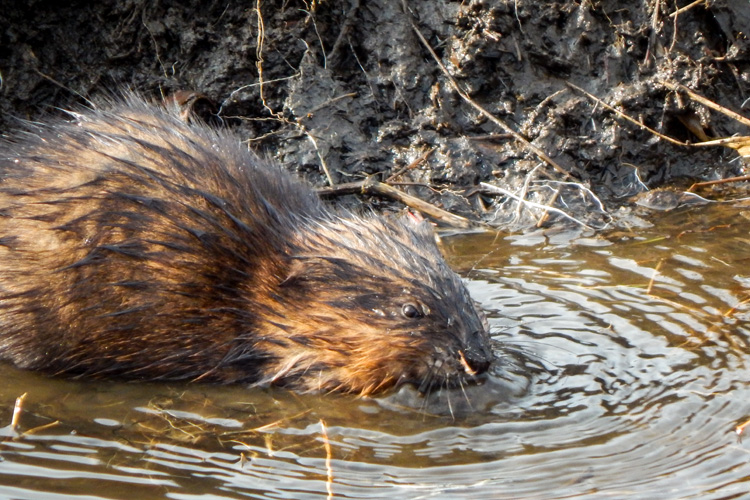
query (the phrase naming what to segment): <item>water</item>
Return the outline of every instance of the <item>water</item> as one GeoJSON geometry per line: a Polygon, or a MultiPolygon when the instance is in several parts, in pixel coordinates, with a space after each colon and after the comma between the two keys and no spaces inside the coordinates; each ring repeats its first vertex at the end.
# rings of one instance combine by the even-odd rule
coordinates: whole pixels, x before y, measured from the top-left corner
{"type": "Polygon", "coordinates": [[[750,419],[750,372],[748,365],[750,298],[750,225],[741,206],[715,205],[665,214],[654,227],[587,237],[549,231],[515,236],[471,235],[448,238],[445,243],[452,263],[468,278],[470,290],[487,311],[503,362],[484,386],[433,395],[411,408],[400,404],[416,397],[407,390],[389,399],[360,399],[339,395],[298,395],[287,391],[170,384],[123,384],[52,379],[0,366],[0,470],[0,497],[57,499],[208,498],[654,498],[740,498],[750,491],[750,438],[742,440],[735,428],[750,419]],[[25,393],[17,424],[10,426],[15,400],[25,393]],[[506,351],[523,351],[526,360],[519,361],[506,351]]]}

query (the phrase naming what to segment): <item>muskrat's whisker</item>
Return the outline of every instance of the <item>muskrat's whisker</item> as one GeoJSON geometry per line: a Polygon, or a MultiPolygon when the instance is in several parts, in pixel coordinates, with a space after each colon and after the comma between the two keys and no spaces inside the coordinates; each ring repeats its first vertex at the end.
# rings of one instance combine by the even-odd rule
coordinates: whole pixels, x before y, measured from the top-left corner
{"type": "Polygon", "coordinates": [[[451,401],[450,395],[451,391],[447,390],[449,388],[445,385],[446,391],[445,390],[446,395],[446,399],[448,406],[449,412],[451,416],[452,419],[455,420],[455,416],[451,401]]]}
{"type": "Polygon", "coordinates": [[[463,382],[463,380],[459,380],[459,386],[468,405],[471,410],[473,410],[473,406],[469,397],[466,391],[465,386],[463,382]]]}

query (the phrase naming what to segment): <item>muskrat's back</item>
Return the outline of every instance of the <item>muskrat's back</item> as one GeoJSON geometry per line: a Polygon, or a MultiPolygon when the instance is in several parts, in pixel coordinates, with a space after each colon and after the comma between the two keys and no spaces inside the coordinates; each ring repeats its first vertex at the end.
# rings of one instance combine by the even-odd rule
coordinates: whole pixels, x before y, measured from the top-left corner
{"type": "Polygon", "coordinates": [[[185,123],[170,112],[135,99],[100,110],[71,113],[73,121],[31,126],[0,149],[0,357],[25,368],[82,376],[154,380],[200,380],[210,382],[274,383],[304,389],[340,390],[368,394],[407,381],[422,386],[459,383],[487,369],[491,358],[488,336],[461,280],[446,266],[426,222],[362,216],[324,206],[309,187],[247,151],[233,135],[185,123]]]}

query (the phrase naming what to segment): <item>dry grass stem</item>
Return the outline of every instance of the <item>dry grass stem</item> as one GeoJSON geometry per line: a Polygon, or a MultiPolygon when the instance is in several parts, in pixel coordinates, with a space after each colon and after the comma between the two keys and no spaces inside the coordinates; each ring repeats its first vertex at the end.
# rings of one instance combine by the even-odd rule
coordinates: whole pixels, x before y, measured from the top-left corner
{"type": "Polygon", "coordinates": [[[687,11],[702,4],[706,4],[706,0],[697,0],[683,7],[678,9],[669,15],[671,17],[677,17],[678,15],[687,11]]]}
{"type": "Polygon", "coordinates": [[[56,426],[62,423],[58,420],[42,425],[28,430],[23,433],[23,435],[32,435],[56,426]]]}
{"type": "Polygon", "coordinates": [[[657,263],[653,270],[653,273],[650,279],[646,289],[646,294],[651,297],[654,284],[656,279],[660,273],[660,269],[665,259],[660,259],[657,263]]]}
{"type": "Polygon", "coordinates": [[[268,105],[265,99],[264,92],[263,67],[264,60],[263,57],[263,50],[265,34],[265,28],[261,8],[261,0],[256,0],[256,11],[258,26],[258,31],[256,43],[256,67],[258,74],[258,79],[260,98],[263,105],[269,112],[273,116],[278,116],[268,105]]]}
{"type": "MultiPolygon", "coordinates": [[[[529,187],[534,176],[536,172],[542,164],[538,164],[533,168],[525,178],[521,191],[518,198],[525,199],[528,193],[529,187]]],[[[523,209],[525,205],[522,203],[518,203],[516,210],[516,217],[520,218],[523,209]]]]}
{"type": "MultiPolygon", "coordinates": [[[[567,85],[626,120],[662,139],[676,145],[688,147],[725,147],[735,150],[739,156],[750,159],[750,136],[740,136],[710,139],[700,127],[684,118],[679,119],[701,142],[690,143],[682,142],[660,133],[617,109],[590,93],[570,82],[566,82],[567,85]]],[[[693,100],[723,114],[736,121],[750,127],[750,120],[727,108],[717,104],[696,93],[684,86],[664,81],[659,82],[671,91],[684,91],[693,100]]],[[[750,175],[731,178],[695,183],[689,188],[688,192],[697,187],[740,181],[750,179],[750,175]]]]}
{"type": "Polygon", "coordinates": [[[332,457],[332,450],[328,436],[325,422],[321,418],[320,422],[323,441],[326,452],[326,459],[325,463],[327,474],[326,488],[328,497],[329,500],[333,498],[333,471],[331,463],[332,457]]]}
{"type": "Polygon", "coordinates": [[[587,229],[593,229],[591,226],[559,209],[545,205],[522,199],[521,197],[505,189],[486,183],[480,183],[480,186],[487,192],[493,194],[499,194],[511,197],[517,201],[531,207],[540,209],[558,214],[569,220],[570,220],[578,224],[587,229]]]}
{"type": "Polygon", "coordinates": [[[19,422],[20,416],[22,409],[23,403],[28,393],[24,393],[16,399],[14,407],[11,421],[10,426],[13,432],[15,433],[19,422]]]}
{"type": "Polygon", "coordinates": [[[393,174],[385,180],[385,183],[391,183],[398,177],[404,173],[416,167],[420,164],[424,162],[438,147],[433,147],[421,155],[416,159],[393,174]]]}
{"type": "Polygon", "coordinates": [[[736,304],[726,311],[723,315],[725,317],[730,317],[734,315],[740,307],[749,302],[750,302],[750,298],[749,298],[742,300],[736,304]]]}

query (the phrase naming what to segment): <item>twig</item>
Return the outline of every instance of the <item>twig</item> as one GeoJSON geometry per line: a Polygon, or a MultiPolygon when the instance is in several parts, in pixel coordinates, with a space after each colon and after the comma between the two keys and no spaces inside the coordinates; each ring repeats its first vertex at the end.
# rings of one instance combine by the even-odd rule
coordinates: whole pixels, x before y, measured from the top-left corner
{"type": "MultiPolygon", "coordinates": [[[[525,199],[528,192],[528,189],[531,183],[532,178],[535,173],[542,164],[537,164],[529,173],[526,177],[520,193],[519,198],[525,199]]],[[[521,213],[524,206],[524,203],[519,203],[516,212],[516,218],[520,219],[521,213]]]]}
{"type": "Polygon", "coordinates": [[[419,39],[446,77],[451,85],[462,99],[499,127],[509,134],[525,148],[535,153],[538,157],[551,166],[567,179],[572,177],[571,174],[564,169],[553,160],[543,151],[534,145],[519,133],[514,130],[483,107],[471,98],[453,77],[437,55],[414,22],[412,17],[409,12],[407,0],[402,0],[403,10],[413,30],[419,39]]]}
{"type": "MultiPolygon", "coordinates": [[[[327,70],[328,66],[327,57],[324,44],[322,38],[318,29],[314,14],[315,12],[315,6],[313,1],[312,9],[308,10],[301,9],[301,12],[305,13],[308,17],[311,23],[317,37],[320,46],[321,54],[323,58],[323,68],[327,70]]],[[[309,52],[310,48],[309,46],[305,41],[305,44],[309,52]]]]}
{"type": "MultiPolygon", "coordinates": [[[[561,190],[557,188],[547,202],[547,206],[551,207],[559,198],[561,190]]],[[[538,221],[536,225],[537,228],[541,228],[546,222],[549,218],[549,211],[547,210],[538,221]]]]}
{"type": "Polygon", "coordinates": [[[316,192],[321,196],[332,196],[356,193],[381,195],[398,201],[436,220],[452,227],[467,229],[487,226],[483,223],[465,218],[451,213],[381,182],[376,181],[372,176],[364,181],[351,183],[339,184],[333,187],[320,189],[316,192]]]}
{"type": "MultiPolygon", "coordinates": [[[[599,104],[612,111],[622,118],[653,134],[662,139],[676,145],[690,147],[701,147],[724,146],[737,150],[744,144],[750,141],[750,138],[744,136],[740,137],[729,137],[700,142],[692,143],[682,142],[660,133],[615,108],[599,98],[574,84],[570,82],[565,82],[568,86],[582,93],[599,104]]],[[[684,86],[662,81],[661,83],[668,88],[675,91],[684,90],[693,99],[745,125],[750,127],[750,120],[697,94],[684,86]]]]}
{"type": "Polygon", "coordinates": [[[25,436],[31,435],[36,433],[58,425],[62,422],[58,420],[42,425],[28,430],[23,433],[24,437],[25,436]]]}
{"type": "Polygon", "coordinates": [[[580,183],[566,182],[559,181],[553,180],[547,180],[546,183],[551,184],[555,184],[565,186],[572,186],[582,191],[590,196],[595,202],[601,212],[606,212],[604,205],[597,195],[590,189],[580,183]]]}
{"type": "Polygon", "coordinates": [[[587,91],[568,81],[565,83],[570,87],[583,94],[611,111],[612,111],[622,118],[653,134],[662,139],[674,144],[682,146],[690,146],[691,144],[681,142],[663,134],[647,126],[615,108],[587,91]]]}
{"type": "Polygon", "coordinates": [[[334,97],[327,100],[315,106],[307,111],[305,115],[310,115],[340,100],[347,98],[353,98],[357,96],[357,92],[351,92],[334,97]]]}
{"type": "MultiPolygon", "coordinates": [[[[79,97],[85,101],[87,105],[93,107],[94,105],[91,100],[86,97],[79,92],[67,86],[50,76],[44,73],[37,69],[33,70],[40,76],[48,80],[63,89],[79,97]]],[[[2,80],[0,77],[0,81],[2,80]]]]}
{"type": "Polygon", "coordinates": [[[669,15],[671,17],[675,17],[682,13],[695,7],[706,2],[706,0],[697,0],[679,9],[669,15]]]}
{"type": "Polygon", "coordinates": [[[277,113],[272,110],[265,100],[264,90],[263,69],[263,65],[264,61],[263,56],[263,49],[265,33],[264,23],[261,8],[261,0],[256,0],[256,11],[258,26],[258,31],[256,43],[256,68],[258,72],[259,93],[262,104],[269,112],[273,116],[277,116],[277,113]]]}
{"type": "Polygon", "coordinates": [[[473,141],[493,141],[507,139],[512,137],[512,135],[507,133],[502,133],[500,134],[486,134],[470,136],[463,136],[466,140],[473,141]]]}
{"type": "Polygon", "coordinates": [[[648,66],[650,65],[651,55],[652,48],[654,47],[658,30],[660,10],[660,0],[656,0],[654,3],[654,10],[651,22],[651,32],[649,36],[649,39],[646,52],[643,63],[648,66]]]}
{"type": "Polygon", "coordinates": [[[750,119],[747,118],[725,107],[721,106],[698,94],[681,84],[675,84],[665,81],[658,81],[664,86],[671,90],[677,91],[681,90],[688,94],[690,98],[743,124],[750,127],[750,119]]]}
{"type": "MultiPolygon", "coordinates": [[[[234,97],[234,95],[243,90],[257,86],[262,86],[267,84],[281,82],[281,81],[290,80],[299,77],[299,72],[292,75],[271,80],[261,81],[255,83],[243,85],[237,88],[230,93],[231,94],[222,101],[217,112],[217,115],[221,115],[223,111],[224,106],[228,104],[230,100],[234,97]]],[[[244,118],[242,117],[229,116],[225,118],[244,118]]]]}
{"type": "Polygon", "coordinates": [[[733,306],[722,315],[725,317],[732,317],[734,314],[741,306],[750,302],[750,298],[748,298],[741,301],[733,306]]]}
{"type": "Polygon", "coordinates": [[[320,162],[322,168],[328,181],[330,186],[336,185],[325,160],[318,147],[316,139],[313,136],[302,123],[298,122],[297,127],[306,135],[308,139],[312,144],[315,150],[320,162]]]}
{"type": "Polygon", "coordinates": [[[386,183],[390,183],[405,172],[414,168],[418,165],[426,160],[430,155],[433,152],[438,148],[434,147],[425,152],[419,157],[393,174],[385,180],[386,183]]]}
{"type": "Polygon", "coordinates": [[[685,86],[684,85],[676,84],[662,80],[658,81],[668,89],[676,91],[681,90],[687,94],[692,99],[702,104],[708,108],[710,108],[741,123],[746,126],[750,127],[750,120],[728,108],[721,106],[699,94],[697,94],[685,86]]]}
{"type": "Polygon", "coordinates": [[[654,284],[657,277],[660,273],[660,269],[665,259],[660,259],[654,269],[651,277],[647,286],[646,293],[647,295],[651,296],[654,284]]]}
{"type": "Polygon", "coordinates": [[[695,188],[727,183],[743,181],[750,180],[750,175],[744,175],[730,178],[714,180],[710,181],[699,182],[693,183],[690,187],[686,192],[691,192],[695,188]]]}

